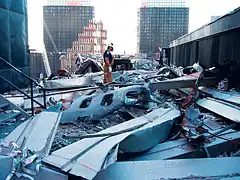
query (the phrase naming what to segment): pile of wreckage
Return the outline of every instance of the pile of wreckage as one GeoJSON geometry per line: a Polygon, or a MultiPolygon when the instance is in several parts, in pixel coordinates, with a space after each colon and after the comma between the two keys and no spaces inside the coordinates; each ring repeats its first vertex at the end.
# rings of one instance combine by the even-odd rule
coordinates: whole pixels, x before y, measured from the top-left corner
{"type": "MultiPolygon", "coordinates": [[[[12,131],[7,131],[3,134],[0,149],[0,179],[58,179],[62,180],[71,179],[121,180],[132,179],[142,180],[151,179],[225,179],[240,179],[240,133],[239,129],[240,117],[240,93],[234,90],[228,91],[226,78],[217,85],[215,68],[204,70],[196,64],[184,69],[165,66],[157,70],[134,70],[117,72],[113,74],[115,82],[108,84],[102,84],[103,72],[89,73],[75,78],[84,83],[83,89],[69,94],[64,97],[49,96],[48,101],[49,108],[33,117],[25,120],[12,131]]],[[[64,85],[58,80],[49,80],[55,85],[64,85]]],[[[11,126],[11,123],[5,123],[1,127],[11,126]]],[[[60,79],[66,82],[70,79],[60,79]]]]}

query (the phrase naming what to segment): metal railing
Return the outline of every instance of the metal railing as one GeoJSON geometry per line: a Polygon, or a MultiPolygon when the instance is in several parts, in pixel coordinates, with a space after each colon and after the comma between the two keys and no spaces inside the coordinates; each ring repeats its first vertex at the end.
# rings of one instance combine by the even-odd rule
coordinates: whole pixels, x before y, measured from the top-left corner
{"type": "Polygon", "coordinates": [[[13,70],[18,73],[23,77],[24,77],[30,81],[30,95],[29,95],[21,89],[8,80],[2,76],[0,74],[0,79],[1,79],[5,82],[10,86],[18,91],[24,95],[31,100],[31,107],[32,115],[34,115],[34,103],[35,103],[44,109],[46,109],[46,89],[38,83],[33,79],[27,75],[11,64],[4,59],[0,57],[0,61],[2,62],[13,70]],[[34,94],[33,85],[35,85],[41,89],[43,93],[43,100],[44,104],[39,103],[39,102],[34,99],[34,94]]]}

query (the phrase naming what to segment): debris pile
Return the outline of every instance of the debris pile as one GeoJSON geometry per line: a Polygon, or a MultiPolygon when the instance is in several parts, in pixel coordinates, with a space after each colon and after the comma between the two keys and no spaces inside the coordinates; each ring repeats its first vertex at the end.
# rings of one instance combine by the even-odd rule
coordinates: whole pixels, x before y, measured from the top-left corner
{"type": "Polygon", "coordinates": [[[56,176],[61,179],[73,178],[94,179],[199,179],[215,179],[240,178],[239,162],[240,148],[240,133],[239,129],[240,115],[240,93],[236,91],[228,91],[227,81],[216,82],[216,75],[212,69],[204,70],[197,64],[186,68],[174,68],[165,66],[157,70],[155,65],[149,63],[140,65],[136,63],[137,70],[114,72],[114,82],[109,84],[101,84],[102,72],[90,73],[81,76],[82,79],[91,78],[91,85],[95,84],[96,90],[87,89],[89,93],[77,93],[65,107],[63,99],[56,100],[51,104],[55,106],[50,108],[20,125],[2,141],[0,162],[7,162],[6,157],[11,157],[10,161],[18,163],[8,163],[11,168],[5,168],[3,173],[6,177],[28,177],[35,178],[39,176],[47,178],[47,170],[49,175],[56,176]],[[24,163],[29,159],[28,164],[24,163]]]}

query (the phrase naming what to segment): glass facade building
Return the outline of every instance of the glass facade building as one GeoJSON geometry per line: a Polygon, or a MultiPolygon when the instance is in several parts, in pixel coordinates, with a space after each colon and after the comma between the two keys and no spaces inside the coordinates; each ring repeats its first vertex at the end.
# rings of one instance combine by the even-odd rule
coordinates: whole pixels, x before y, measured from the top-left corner
{"type": "Polygon", "coordinates": [[[78,38],[78,33],[82,33],[84,31],[84,27],[88,25],[89,21],[94,18],[94,6],[88,6],[90,2],[85,0],[83,1],[70,1],[64,0],[52,1],[48,0],[47,5],[43,7],[44,31],[44,41],[46,48],[47,52],[67,52],[68,48],[72,47],[72,42],[78,38]]]}
{"type": "MultiPolygon", "coordinates": [[[[10,0],[0,0],[0,18],[1,22],[0,31],[0,57],[4,59],[28,75],[30,72],[30,64],[28,46],[28,21],[27,4],[27,0],[14,1],[10,0]]],[[[29,83],[26,79],[22,78],[22,76],[18,73],[2,63],[0,63],[0,75],[3,76],[15,85],[19,87],[23,87],[29,83]]],[[[0,93],[4,92],[10,88],[4,81],[0,81],[0,87],[1,85],[0,93]]]]}
{"type": "Polygon", "coordinates": [[[67,6],[71,5],[72,6],[91,6],[92,2],[92,0],[47,0],[46,3],[46,5],[50,5],[67,6]]]}
{"type": "Polygon", "coordinates": [[[188,33],[189,15],[189,8],[185,7],[185,2],[182,0],[142,0],[142,6],[138,13],[138,53],[147,53],[149,57],[158,52],[158,46],[164,47],[168,47],[171,41],[176,39],[181,36],[188,33]]]}
{"type": "Polygon", "coordinates": [[[142,7],[185,7],[185,0],[142,0],[141,3],[142,3],[142,7]]]}

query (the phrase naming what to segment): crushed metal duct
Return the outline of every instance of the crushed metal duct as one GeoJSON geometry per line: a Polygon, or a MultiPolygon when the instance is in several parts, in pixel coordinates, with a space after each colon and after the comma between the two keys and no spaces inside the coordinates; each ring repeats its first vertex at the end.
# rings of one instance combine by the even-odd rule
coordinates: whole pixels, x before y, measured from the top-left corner
{"type": "Polygon", "coordinates": [[[45,180],[49,179],[56,180],[68,180],[68,176],[59,172],[53,170],[46,167],[42,166],[39,171],[38,173],[34,179],[35,180],[45,180]]]}
{"type": "MultiPolygon", "coordinates": [[[[218,130],[222,130],[229,127],[230,126],[225,127],[218,122],[215,117],[211,116],[212,115],[205,116],[205,114],[200,112],[200,110],[196,108],[190,107],[185,110],[185,115],[181,123],[181,127],[182,127],[184,131],[183,132],[184,136],[192,143],[201,144],[201,143],[206,141],[206,137],[208,137],[209,133],[213,133],[213,132],[218,130]]],[[[233,128],[232,126],[230,129],[233,128]]]]}
{"type": "Polygon", "coordinates": [[[197,101],[197,104],[202,107],[211,111],[217,114],[235,122],[240,123],[240,107],[234,105],[229,103],[218,100],[211,98],[205,98],[197,101]]]}
{"type": "Polygon", "coordinates": [[[125,84],[128,83],[144,83],[147,76],[150,76],[157,75],[157,73],[153,71],[137,70],[133,70],[129,71],[125,71],[121,74],[120,72],[116,72],[113,74],[116,74],[116,79],[114,75],[114,82],[125,84]]]}
{"type": "Polygon", "coordinates": [[[24,120],[22,119],[27,119],[31,116],[27,113],[21,108],[15,104],[10,100],[6,99],[4,96],[0,95],[0,104],[8,104],[8,107],[10,107],[6,109],[9,109],[16,110],[20,112],[21,113],[19,117],[19,119],[24,120]]]}
{"type": "Polygon", "coordinates": [[[157,78],[170,79],[177,78],[180,76],[170,67],[167,66],[160,68],[158,72],[156,72],[158,73],[152,76],[146,77],[144,78],[146,82],[147,81],[150,79],[157,78]]]}
{"type": "Polygon", "coordinates": [[[117,156],[118,148],[126,152],[141,152],[153,147],[159,143],[166,140],[169,136],[170,130],[176,119],[181,115],[180,111],[179,111],[174,108],[160,108],[146,115],[126,122],[110,128],[96,134],[110,133],[109,134],[109,136],[92,138],[88,139],[84,139],[54,152],[49,156],[44,159],[44,162],[60,169],[65,172],[88,179],[93,179],[99,171],[108,166],[117,160],[117,156]],[[110,135],[115,132],[118,132],[121,131],[124,133],[118,133],[115,135],[110,135]],[[130,127],[132,131],[127,131],[130,127]]]}
{"type": "Polygon", "coordinates": [[[81,77],[79,78],[66,78],[62,79],[48,80],[44,82],[44,87],[48,89],[64,88],[77,87],[81,87],[79,86],[86,87],[90,86],[93,82],[93,80],[89,77],[81,77]]]}
{"type": "Polygon", "coordinates": [[[160,144],[140,155],[134,158],[129,159],[132,161],[142,161],[157,160],[176,159],[197,158],[206,158],[209,153],[210,157],[216,157],[221,154],[225,152],[229,152],[233,150],[238,150],[237,146],[232,141],[238,142],[240,141],[240,132],[232,130],[229,130],[217,136],[221,137],[219,138],[210,138],[210,142],[207,142],[202,145],[207,149],[208,153],[206,151],[199,148],[190,144],[186,138],[183,138],[163,143],[160,144]],[[230,141],[224,140],[226,139],[230,139],[231,141],[230,141]],[[224,138],[224,139],[220,139],[220,138],[224,138]]]}
{"type": "Polygon", "coordinates": [[[94,94],[89,96],[83,96],[73,101],[73,102],[67,110],[63,112],[61,123],[68,123],[74,121],[75,121],[79,118],[83,118],[87,117],[91,120],[98,120],[119,109],[123,106],[126,105],[133,105],[140,102],[145,102],[145,103],[149,100],[148,95],[145,91],[144,93],[144,88],[141,86],[130,86],[132,87],[127,87],[115,90],[105,93],[98,94],[94,94]]]}
{"type": "Polygon", "coordinates": [[[138,180],[163,179],[173,179],[178,180],[182,179],[186,180],[209,179],[240,179],[240,168],[239,170],[240,162],[240,158],[217,158],[211,159],[195,159],[181,160],[183,159],[175,160],[158,160],[154,161],[132,162],[120,162],[116,163],[99,173],[93,180],[111,180],[115,179],[120,180],[134,179],[138,180]]]}
{"type": "MultiPolygon", "coordinates": [[[[68,180],[68,176],[64,174],[48,168],[48,167],[41,166],[37,167],[35,165],[30,168],[29,168],[27,172],[34,172],[34,170],[38,169],[38,171],[37,172],[33,174],[29,174],[23,171],[20,172],[19,171],[17,175],[11,174],[12,168],[14,163],[13,162],[13,157],[5,156],[0,156],[0,178],[1,180],[16,179],[27,180],[31,179],[36,180],[45,180],[49,179],[58,180],[68,180]]],[[[26,172],[26,169],[25,170],[26,172]]]]}
{"type": "Polygon", "coordinates": [[[226,101],[232,103],[238,104],[239,106],[240,102],[240,93],[236,92],[223,92],[215,89],[204,87],[199,87],[199,90],[209,95],[210,95],[215,98],[226,101]]]}
{"type": "Polygon", "coordinates": [[[59,123],[61,116],[61,112],[60,114],[55,112],[47,112],[47,111],[39,114],[18,126],[15,130],[6,137],[1,144],[2,150],[6,150],[7,151],[2,151],[1,154],[8,154],[10,150],[12,149],[7,147],[13,142],[19,147],[24,150],[28,149],[34,152],[39,155],[39,156],[44,157],[49,154],[52,143],[59,123]]]}
{"type": "Polygon", "coordinates": [[[134,132],[123,141],[120,143],[119,147],[122,152],[129,153],[133,153],[146,151],[150,147],[154,147],[156,144],[161,143],[166,140],[169,136],[173,125],[177,118],[181,116],[181,112],[173,108],[169,108],[164,109],[160,108],[146,115],[149,119],[153,119],[153,122],[147,124],[138,130],[134,132]],[[143,144],[149,144],[145,147],[139,148],[139,145],[136,144],[140,142],[146,142],[143,144]]]}
{"type": "Polygon", "coordinates": [[[101,64],[93,60],[88,58],[76,71],[76,74],[81,74],[94,73],[103,71],[103,68],[101,64]]]}
{"type": "Polygon", "coordinates": [[[5,180],[10,172],[11,172],[12,167],[13,163],[13,157],[7,156],[0,156],[0,178],[1,180],[5,180]]]}
{"type": "MultiPolygon", "coordinates": [[[[192,87],[195,85],[196,81],[199,77],[200,73],[196,73],[194,74],[193,74],[177,78],[166,80],[154,83],[150,83],[149,86],[149,87],[151,91],[160,90],[179,89],[182,88],[192,87]]],[[[200,80],[200,85],[215,85],[216,83],[216,79],[214,78],[204,78],[200,80]]]]}

